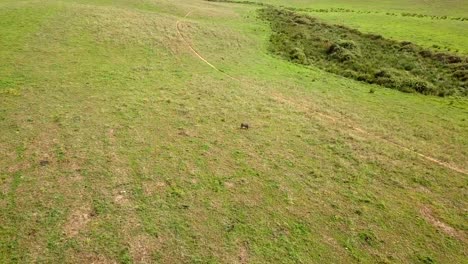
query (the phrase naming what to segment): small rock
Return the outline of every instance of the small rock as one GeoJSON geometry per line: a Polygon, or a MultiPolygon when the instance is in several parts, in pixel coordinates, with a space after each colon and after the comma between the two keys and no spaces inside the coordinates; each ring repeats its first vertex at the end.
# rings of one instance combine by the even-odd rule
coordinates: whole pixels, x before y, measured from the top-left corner
{"type": "Polygon", "coordinates": [[[49,164],[49,161],[47,160],[41,160],[40,163],[41,166],[45,166],[49,164]]]}

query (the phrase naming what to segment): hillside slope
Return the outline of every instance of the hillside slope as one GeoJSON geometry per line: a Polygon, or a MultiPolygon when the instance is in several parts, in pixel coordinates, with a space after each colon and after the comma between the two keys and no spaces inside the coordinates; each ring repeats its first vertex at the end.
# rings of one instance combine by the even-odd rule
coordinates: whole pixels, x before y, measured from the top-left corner
{"type": "Polygon", "coordinates": [[[462,263],[467,257],[467,244],[468,99],[456,97],[443,98],[405,93],[359,82],[325,72],[317,68],[293,64],[268,53],[268,42],[272,32],[268,24],[257,18],[257,6],[189,0],[118,0],[0,1],[0,263],[369,263],[462,263]],[[250,123],[248,131],[239,129],[242,122],[250,123]]]}

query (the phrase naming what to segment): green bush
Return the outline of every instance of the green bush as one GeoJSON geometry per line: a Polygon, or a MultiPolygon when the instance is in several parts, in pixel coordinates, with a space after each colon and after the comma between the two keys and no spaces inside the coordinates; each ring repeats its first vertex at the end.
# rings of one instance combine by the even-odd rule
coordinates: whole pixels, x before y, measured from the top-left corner
{"type": "Polygon", "coordinates": [[[290,55],[289,57],[291,61],[301,64],[307,64],[307,58],[304,52],[301,48],[297,48],[292,49],[289,54],[290,55]]]}
{"type": "Polygon", "coordinates": [[[453,76],[463,82],[467,82],[468,80],[468,70],[464,69],[460,70],[456,70],[453,74],[453,76]]]}
{"type": "Polygon", "coordinates": [[[404,80],[402,84],[403,86],[411,89],[419,93],[426,94],[437,94],[437,90],[431,85],[427,82],[421,80],[415,79],[406,79],[408,80],[404,80]]]}
{"type": "Polygon", "coordinates": [[[302,16],[297,16],[299,17],[295,17],[294,21],[299,24],[310,25],[312,23],[310,19],[306,17],[302,16]]]}
{"type": "Polygon", "coordinates": [[[338,43],[332,43],[332,44],[328,46],[327,53],[328,54],[330,58],[335,59],[341,62],[349,61],[352,60],[358,56],[359,56],[359,50],[357,46],[354,42],[355,41],[347,40],[340,40],[336,42],[338,43]]]}

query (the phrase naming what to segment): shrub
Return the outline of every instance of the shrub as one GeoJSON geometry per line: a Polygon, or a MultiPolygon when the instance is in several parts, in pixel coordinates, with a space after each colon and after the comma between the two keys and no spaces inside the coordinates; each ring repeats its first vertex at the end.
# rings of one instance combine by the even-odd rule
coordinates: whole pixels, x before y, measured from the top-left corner
{"type": "Polygon", "coordinates": [[[311,25],[309,24],[311,24],[311,20],[309,18],[301,16],[297,16],[299,17],[295,17],[294,20],[297,24],[311,25]]]}
{"type": "Polygon", "coordinates": [[[408,41],[404,41],[400,43],[402,47],[403,46],[407,46],[412,44],[412,43],[408,41]]]}
{"type": "Polygon", "coordinates": [[[344,62],[349,61],[355,58],[355,56],[353,53],[346,49],[340,46],[335,44],[336,45],[332,45],[330,49],[327,52],[329,56],[330,54],[330,58],[334,59],[340,62],[344,62]]]}
{"type": "Polygon", "coordinates": [[[289,54],[290,60],[292,60],[294,62],[301,64],[307,64],[307,58],[303,50],[304,49],[299,48],[295,47],[297,48],[292,49],[289,54]]]}
{"type": "Polygon", "coordinates": [[[422,50],[424,51],[420,51],[419,54],[423,57],[430,57],[432,56],[432,52],[428,50],[422,50]]]}
{"type": "Polygon", "coordinates": [[[414,63],[406,62],[402,64],[404,70],[409,71],[413,70],[416,66],[414,63]]]}
{"type": "Polygon", "coordinates": [[[339,40],[337,44],[342,47],[349,50],[357,50],[358,48],[358,47],[354,41],[350,40],[339,40]]]}
{"type": "Polygon", "coordinates": [[[461,81],[465,82],[468,81],[468,70],[464,69],[460,70],[456,70],[453,74],[453,76],[461,81]]]}
{"type": "Polygon", "coordinates": [[[407,87],[419,93],[426,94],[437,94],[435,89],[433,86],[426,82],[421,80],[415,79],[408,79],[403,81],[403,86],[407,87]]]}
{"type": "Polygon", "coordinates": [[[390,73],[389,73],[385,70],[378,70],[374,75],[375,78],[389,78],[391,77],[390,73]]]}
{"type": "Polygon", "coordinates": [[[330,45],[326,52],[330,57],[330,58],[335,59],[341,62],[349,61],[354,59],[355,57],[359,56],[359,51],[357,46],[354,41],[346,40],[340,40],[336,42],[338,43],[334,43],[330,45]]]}
{"type": "Polygon", "coordinates": [[[368,35],[371,39],[376,40],[383,39],[383,36],[379,35],[371,34],[368,35]]]}

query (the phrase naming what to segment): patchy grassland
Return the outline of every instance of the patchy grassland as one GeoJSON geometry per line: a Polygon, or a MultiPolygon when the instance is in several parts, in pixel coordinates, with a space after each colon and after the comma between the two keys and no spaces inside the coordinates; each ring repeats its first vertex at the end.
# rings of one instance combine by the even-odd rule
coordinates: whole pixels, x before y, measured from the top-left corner
{"type": "MultiPolygon", "coordinates": [[[[468,166],[468,101],[453,97],[443,98],[404,93],[354,81],[313,68],[306,68],[275,57],[268,52],[269,26],[256,18],[256,7],[199,1],[126,0],[0,1],[0,263],[152,263],[265,263],[323,262],[328,263],[378,262],[401,263],[462,263],[466,258],[466,193],[467,175],[418,156],[413,150],[465,171],[468,166]],[[177,20],[184,36],[209,62],[240,81],[233,80],[207,66],[194,55],[176,32],[177,20]],[[249,122],[250,130],[239,130],[240,122],[249,122]]],[[[407,1],[401,11],[416,12],[421,2],[407,1]]],[[[453,9],[453,15],[459,15],[462,7],[453,9]]]]}

